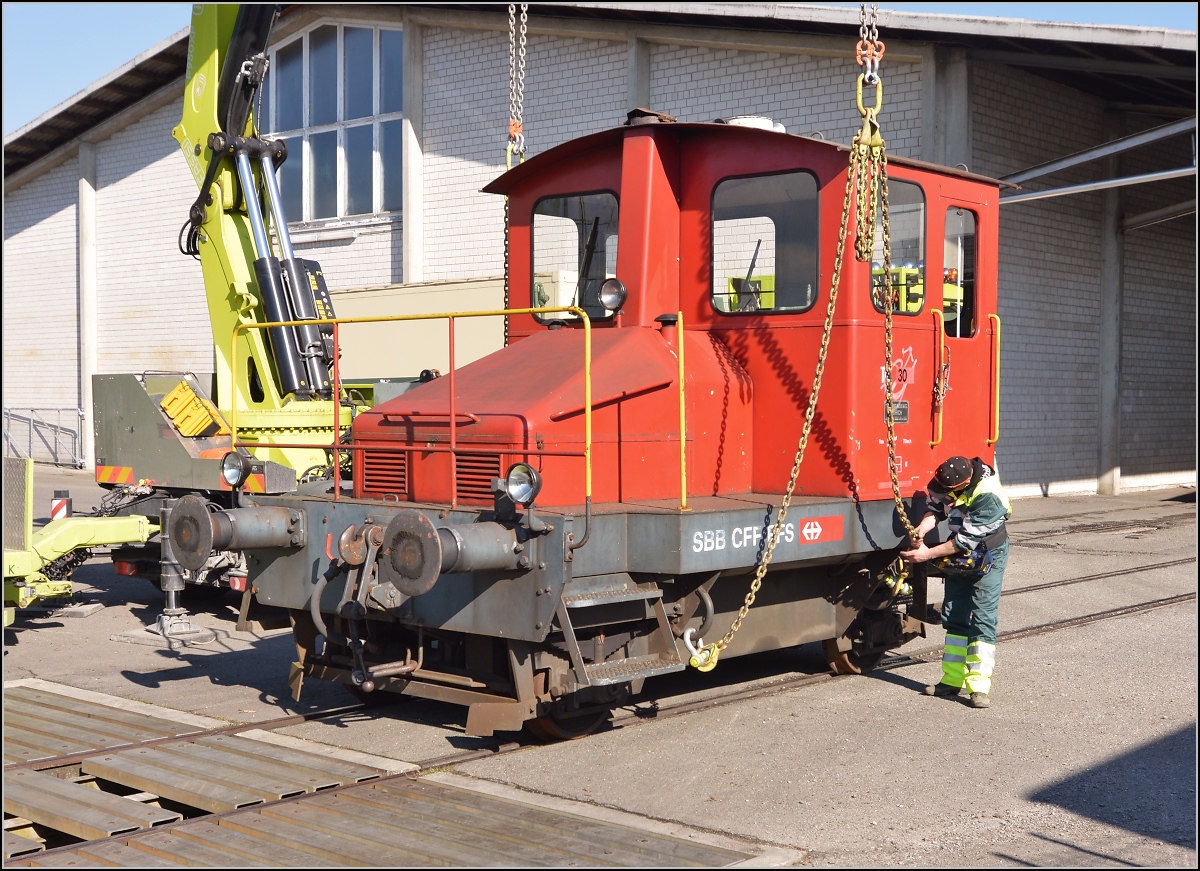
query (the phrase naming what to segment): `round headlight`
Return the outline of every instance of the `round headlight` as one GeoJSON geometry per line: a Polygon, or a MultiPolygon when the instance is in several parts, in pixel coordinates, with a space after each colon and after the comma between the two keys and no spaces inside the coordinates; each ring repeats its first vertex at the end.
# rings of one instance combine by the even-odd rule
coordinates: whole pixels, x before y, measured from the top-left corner
{"type": "Polygon", "coordinates": [[[224,481],[230,488],[236,488],[242,485],[249,475],[251,462],[250,458],[232,450],[223,457],[221,468],[221,474],[224,481]]]}
{"type": "Polygon", "coordinates": [[[615,277],[606,280],[601,286],[599,293],[599,300],[602,306],[609,312],[617,312],[627,300],[627,291],[623,283],[615,277]]]}
{"type": "Polygon", "coordinates": [[[512,466],[507,473],[505,483],[505,489],[508,496],[514,503],[526,506],[530,505],[536,498],[541,488],[541,479],[537,471],[527,464],[519,463],[512,466]]]}

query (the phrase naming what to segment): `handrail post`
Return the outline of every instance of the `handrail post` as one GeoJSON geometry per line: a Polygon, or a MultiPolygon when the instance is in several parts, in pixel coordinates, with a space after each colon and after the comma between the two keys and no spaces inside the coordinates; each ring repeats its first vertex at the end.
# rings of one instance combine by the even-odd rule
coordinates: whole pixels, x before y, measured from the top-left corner
{"type": "Polygon", "coordinates": [[[234,326],[231,344],[230,367],[230,435],[231,439],[230,450],[235,450],[238,441],[237,436],[238,381],[237,374],[237,339],[245,324],[239,323],[234,326]]]}
{"type": "Polygon", "coordinates": [[[333,425],[332,429],[333,451],[333,497],[335,502],[340,500],[340,454],[340,346],[339,324],[335,322],[332,326],[333,350],[332,396],[333,410],[333,425]]]}
{"type": "Polygon", "coordinates": [[[449,362],[449,413],[451,480],[451,509],[456,508],[458,495],[457,484],[456,395],[455,368],[455,318],[451,315],[448,319],[449,362]]]}
{"type": "Polygon", "coordinates": [[[930,443],[931,448],[936,447],[941,443],[942,439],[944,394],[940,391],[946,352],[945,343],[945,329],[943,312],[936,308],[932,312],[935,323],[935,338],[936,348],[934,370],[934,404],[933,408],[934,426],[934,436],[930,443]]]}
{"type": "Polygon", "coordinates": [[[686,417],[684,348],[685,340],[683,312],[677,311],[677,346],[679,394],[680,448],[680,511],[689,511],[687,504],[686,447],[686,417]]]}
{"type": "Polygon", "coordinates": [[[989,439],[987,441],[988,446],[994,446],[998,441],[1000,434],[1000,364],[1001,322],[998,314],[989,314],[987,318],[994,323],[993,346],[992,410],[993,423],[989,439]]]}

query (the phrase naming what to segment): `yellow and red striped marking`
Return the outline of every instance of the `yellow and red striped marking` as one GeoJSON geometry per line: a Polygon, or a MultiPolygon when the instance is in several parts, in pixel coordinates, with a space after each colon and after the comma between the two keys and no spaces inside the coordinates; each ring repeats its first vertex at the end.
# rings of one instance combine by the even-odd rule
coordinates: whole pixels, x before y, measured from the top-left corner
{"type": "Polygon", "coordinates": [[[98,483],[121,484],[133,484],[134,480],[133,467],[121,466],[96,465],[96,480],[98,483]]]}

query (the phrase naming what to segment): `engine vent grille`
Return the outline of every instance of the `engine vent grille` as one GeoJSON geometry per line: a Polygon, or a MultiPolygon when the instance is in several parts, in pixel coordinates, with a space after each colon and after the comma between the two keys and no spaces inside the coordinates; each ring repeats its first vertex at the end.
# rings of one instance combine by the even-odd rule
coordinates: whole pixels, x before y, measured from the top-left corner
{"type": "Polygon", "coordinates": [[[366,451],[364,455],[363,490],[368,493],[393,494],[403,501],[408,501],[408,455],[407,451],[395,452],[378,452],[366,451]]]}
{"type": "Polygon", "coordinates": [[[459,499],[487,503],[493,500],[491,485],[492,479],[500,477],[501,462],[499,455],[489,454],[474,454],[466,453],[458,455],[457,466],[458,494],[459,499]]]}

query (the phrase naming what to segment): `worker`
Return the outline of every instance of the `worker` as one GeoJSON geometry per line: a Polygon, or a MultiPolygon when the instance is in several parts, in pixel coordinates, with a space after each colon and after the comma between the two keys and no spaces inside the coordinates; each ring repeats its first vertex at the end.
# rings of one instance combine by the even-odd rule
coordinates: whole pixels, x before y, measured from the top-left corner
{"type": "Polygon", "coordinates": [[[987,708],[990,704],[989,694],[994,665],[999,601],[1009,548],[1006,521],[1013,509],[1002,489],[996,470],[977,457],[972,460],[957,455],[942,463],[929,483],[929,507],[914,533],[913,548],[900,553],[909,563],[930,563],[929,574],[944,576],[946,586],[941,619],[946,632],[940,683],[925,687],[925,694],[940,697],[956,697],[966,688],[972,708],[987,708]],[[923,539],[942,520],[949,520],[950,538],[929,548],[923,539]]]}

